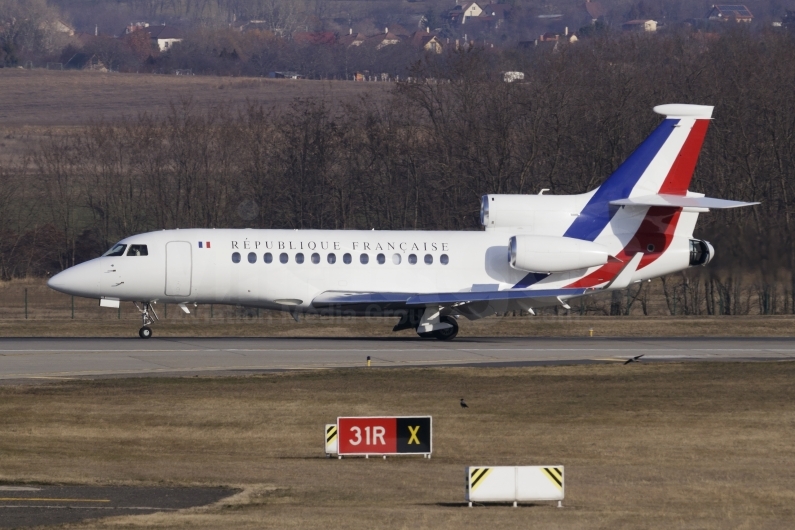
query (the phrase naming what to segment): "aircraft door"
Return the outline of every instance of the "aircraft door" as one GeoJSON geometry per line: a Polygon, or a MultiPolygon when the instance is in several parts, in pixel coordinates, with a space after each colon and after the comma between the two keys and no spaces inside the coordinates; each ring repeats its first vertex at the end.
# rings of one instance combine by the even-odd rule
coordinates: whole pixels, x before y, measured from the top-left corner
{"type": "Polygon", "coordinates": [[[180,241],[167,242],[166,249],[166,271],[165,296],[189,296],[191,292],[192,274],[192,248],[190,242],[180,241]]]}

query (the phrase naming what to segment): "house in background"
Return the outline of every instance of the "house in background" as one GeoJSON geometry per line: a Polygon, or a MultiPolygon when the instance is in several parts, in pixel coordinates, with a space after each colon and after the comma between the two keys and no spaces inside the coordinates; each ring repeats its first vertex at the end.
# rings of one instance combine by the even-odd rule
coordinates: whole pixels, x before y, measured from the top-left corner
{"type": "Polygon", "coordinates": [[[91,54],[80,52],[78,52],[71,57],[64,65],[64,69],[85,70],[107,72],[108,69],[96,54],[91,54]]]}
{"type": "Polygon", "coordinates": [[[57,19],[49,24],[50,30],[70,36],[75,36],[75,29],[70,25],[60,19],[57,19]]]}
{"type": "Polygon", "coordinates": [[[489,18],[495,28],[499,28],[503,26],[505,22],[505,20],[509,18],[511,13],[511,6],[507,4],[500,4],[496,3],[484,6],[482,15],[489,18]]]}
{"type": "Polygon", "coordinates": [[[709,20],[724,21],[722,22],[730,21],[750,23],[754,17],[746,6],[742,5],[713,5],[706,17],[709,20]]]}
{"type": "Polygon", "coordinates": [[[183,39],[181,32],[176,28],[164,25],[156,26],[151,26],[146,22],[134,22],[127,25],[120,38],[138,31],[143,31],[147,32],[152,43],[156,45],[161,52],[166,51],[177,42],[181,42],[183,39]]]}
{"type": "Polygon", "coordinates": [[[345,47],[358,46],[362,45],[366,41],[367,37],[360,33],[354,33],[351,27],[348,34],[338,38],[337,43],[345,47]]]}
{"type": "Polygon", "coordinates": [[[365,42],[368,45],[375,47],[376,51],[388,46],[398,44],[402,41],[401,37],[389,31],[389,28],[386,28],[384,33],[368,37],[365,42]]]}
{"type": "Polygon", "coordinates": [[[441,41],[436,33],[431,33],[428,27],[423,31],[417,31],[410,37],[409,42],[417,49],[438,54],[442,53],[442,45],[441,41]]]}
{"type": "Polygon", "coordinates": [[[164,26],[151,26],[145,29],[149,34],[152,41],[157,44],[158,48],[161,52],[166,51],[177,42],[181,42],[183,39],[181,32],[177,29],[173,27],[162,25],[164,26]]]}
{"type": "Polygon", "coordinates": [[[642,20],[631,20],[626,22],[622,25],[622,29],[627,31],[648,32],[657,32],[657,22],[653,20],[642,20]]]}
{"type": "Polygon", "coordinates": [[[538,42],[563,42],[574,43],[578,41],[577,37],[574,33],[570,33],[568,27],[565,27],[563,32],[561,33],[548,32],[541,35],[537,41],[524,41],[519,43],[519,48],[526,48],[531,46],[529,45],[537,45],[538,42]]]}
{"type": "Polygon", "coordinates": [[[466,24],[467,18],[477,18],[483,13],[483,9],[475,2],[467,2],[467,3],[455,6],[448,14],[450,21],[456,24],[466,24]]]}

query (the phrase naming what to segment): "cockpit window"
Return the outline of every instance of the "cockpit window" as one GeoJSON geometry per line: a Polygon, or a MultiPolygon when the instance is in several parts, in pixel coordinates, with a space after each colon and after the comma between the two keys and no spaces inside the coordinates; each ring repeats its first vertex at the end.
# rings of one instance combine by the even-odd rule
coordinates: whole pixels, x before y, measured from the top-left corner
{"type": "Polygon", "coordinates": [[[115,257],[116,256],[123,256],[125,250],[127,246],[126,244],[117,244],[109,250],[103,256],[115,257]]]}
{"type": "Polygon", "coordinates": [[[131,245],[127,253],[127,256],[147,256],[148,252],[147,245],[131,245]]]}

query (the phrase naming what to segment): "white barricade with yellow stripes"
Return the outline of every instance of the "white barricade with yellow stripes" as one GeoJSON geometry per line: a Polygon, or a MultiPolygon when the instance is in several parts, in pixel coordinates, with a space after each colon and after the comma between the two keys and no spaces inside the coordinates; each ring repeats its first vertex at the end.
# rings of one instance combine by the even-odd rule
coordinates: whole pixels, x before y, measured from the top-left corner
{"type": "Polygon", "coordinates": [[[473,502],[513,502],[515,507],[520,502],[543,501],[558,501],[558,506],[562,505],[565,490],[564,483],[564,466],[494,466],[466,467],[466,499],[471,507],[473,502]]]}
{"type": "Polygon", "coordinates": [[[338,445],[337,424],[325,424],[325,452],[327,456],[338,455],[338,445]]]}

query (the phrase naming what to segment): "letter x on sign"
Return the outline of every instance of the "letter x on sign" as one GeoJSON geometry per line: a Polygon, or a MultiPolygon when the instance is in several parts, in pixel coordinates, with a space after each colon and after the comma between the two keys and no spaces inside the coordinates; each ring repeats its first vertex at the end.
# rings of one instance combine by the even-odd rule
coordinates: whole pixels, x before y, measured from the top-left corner
{"type": "Polygon", "coordinates": [[[409,424],[408,429],[410,433],[410,437],[408,441],[408,445],[413,444],[420,444],[420,442],[417,436],[418,430],[419,432],[420,427],[419,425],[415,426],[410,426],[409,424]]]}

